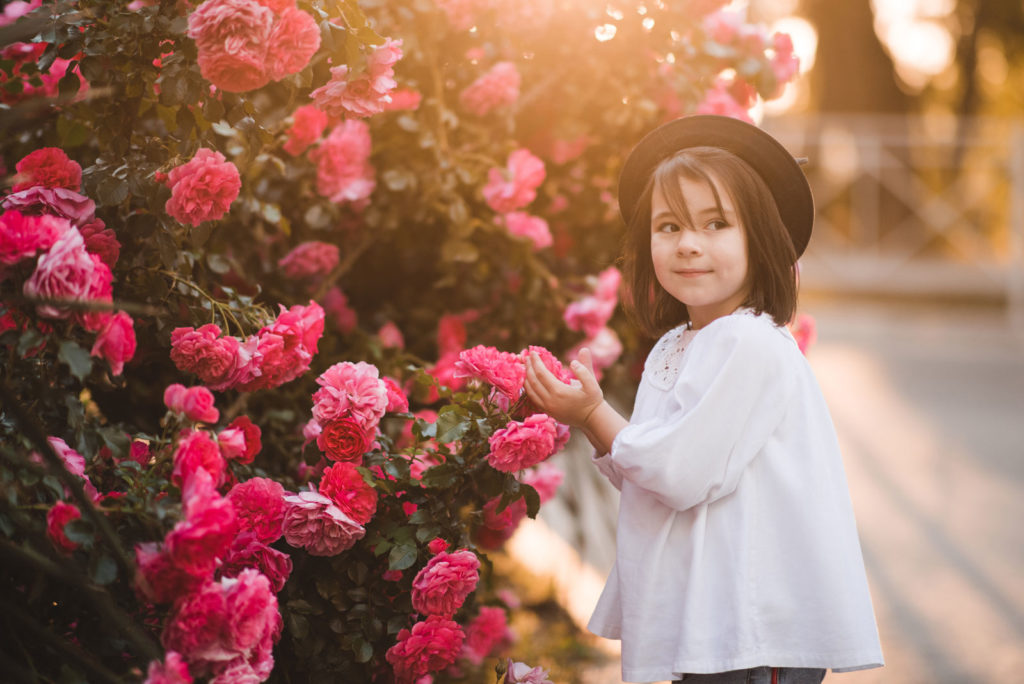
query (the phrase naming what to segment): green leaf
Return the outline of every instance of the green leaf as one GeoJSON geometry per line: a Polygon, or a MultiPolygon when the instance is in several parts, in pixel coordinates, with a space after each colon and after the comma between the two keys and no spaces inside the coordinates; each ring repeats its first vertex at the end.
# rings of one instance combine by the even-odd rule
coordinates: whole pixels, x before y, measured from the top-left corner
{"type": "Polygon", "coordinates": [[[111,584],[117,577],[117,565],[113,558],[108,555],[104,552],[100,552],[92,557],[90,562],[89,573],[90,578],[97,584],[101,586],[105,586],[111,584]]]}
{"type": "Polygon", "coordinates": [[[520,483],[520,489],[525,499],[527,507],[527,514],[530,519],[535,519],[541,504],[539,495],[535,488],[528,484],[520,483]]]}
{"type": "Polygon", "coordinates": [[[65,341],[60,344],[58,355],[58,359],[62,362],[68,365],[73,375],[81,381],[92,371],[92,358],[88,352],[73,341],[65,341]]]}
{"type": "Polygon", "coordinates": [[[392,548],[389,557],[389,570],[405,570],[414,565],[417,559],[417,547],[413,544],[401,544],[392,548]]]}
{"type": "Polygon", "coordinates": [[[79,544],[86,548],[90,548],[93,544],[94,538],[94,529],[92,523],[83,519],[77,519],[71,521],[65,525],[64,532],[69,540],[79,544]]]}
{"type": "Polygon", "coordinates": [[[28,328],[20,337],[16,349],[18,355],[24,357],[30,351],[36,348],[45,341],[45,337],[35,328],[28,328]]]}
{"type": "Polygon", "coordinates": [[[98,198],[102,206],[110,206],[117,205],[124,201],[128,196],[129,192],[129,186],[125,181],[112,176],[106,176],[100,183],[97,189],[98,198]]]}
{"type": "Polygon", "coordinates": [[[73,97],[78,93],[81,83],[77,73],[71,69],[70,64],[68,71],[60,80],[58,84],[58,89],[61,96],[69,99],[73,97]]]}
{"type": "Polygon", "coordinates": [[[62,144],[63,148],[73,148],[81,145],[89,139],[91,132],[82,122],[76,119],[70,119],[66,117],[60,117],[57,121],[57,132],[62,144]]]}
{"type": "Polygon", "coordinates": [[[470,425],[458,411],[458,407],[452,406],[446,406],[440,413],[437,419],[437,429],[438,439],[442,442],[447,443],[455,441],[464,436],[468,430],[470,425]]]}
{"type": "Polygon", "coordinates": [[[363,663],[369,662],[373,655],[373,646],[365,640],[360,640],[356,649],[354,650],[356,662],[363,663]]]}
{"type": "Polygon", "coordinates": [[[421,480],[423,486],[430,488],[445,488],[450,486],[454,483],[458,473],[458,469],[451,465],[446,463],[432,467],[424,471],[421,480]]]}

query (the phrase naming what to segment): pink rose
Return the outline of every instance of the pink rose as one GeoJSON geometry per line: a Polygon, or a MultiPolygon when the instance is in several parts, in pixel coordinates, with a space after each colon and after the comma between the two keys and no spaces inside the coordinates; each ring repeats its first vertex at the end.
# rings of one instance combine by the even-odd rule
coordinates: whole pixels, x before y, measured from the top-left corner
{"type": "Polygon", "coordinates": [[[242,464],[250,464],[262,448],[261,437],[262,433],[260,427],[252,423],[248,416],[243,415],[237,417],[229,424],[227,428],[218,434],[218,443],[225,458],[236,461],[242,464]]]}
{"type": "Polygon", "coordinates": [[[286,507],[284,499],[285,492],[281,484],[268,478],[254,477],[244,482],[237,484],[226,494],[235,509],[240,528],[251,532],[257,540],[267,544],[277,541],[283,534],[283,523],[286,507]]]}
{"type": "Polygon", "coordinates": [[[537,491],[542,504],[553,498],[557,492],[557,490],[564,478],[564,473],[560,468],[546,461],[523,472],[519,478],[522,483],[531,486],[537,491]]]}
{"type": "Polygon", "coordinates": [[[335,285],[324,296],[323,305],[326,315],[333,325],[334,329],[343,334],[348,334],[356,327],[358,317],[356,312],[349,305],[346,295],[335,285]]]}
{"type": "Polygon", "coordinates": [[[319,27],[310,15],[294,6],[288,6],[276,18],[267,43],[266,65],[270,79],[275,81],[303,70],[319,48],[321,39],[319,27]]]}
{"type": "Polygon", "coordinates": [[[414,609],[423,615],[436,615],[450,618],[461,607],[467,596],[475,590],[479,577],[479,559],[472,551],[462,550],[453,553],[441,552],[434,556],[413,580],[412,591],[412,604],[414,609]]]}
{"type": "Polygon", "coordinates": [[[62,149],[54,147],[44,147],[36,150],[27,155],[16,164],[18,182],[12,187],[12,192],[18,192],[36,186],[42,186],[52,188],[60,187],[76,191],[80,189],[82,174],[81,166],[76,162],[72,161],[62,149]]]}
{"type": "Polygon", "coordinates": [[[369,448],[370,440],[364,427],[355,420],[344,418],[331,421],[324,425],[315,437],[317,445],[326,457],[334,461],[347,462],[361,464],[364,455],[369,448]]]}
{"type": "Polygon", "coordinates": [[[556,420],[545,414],[539,413],[528,416],[523,422],[513,421],[490,436],[489,443],[491,450],[487,457],[488,462],[496,469],[505,472],[515,472],[535,465],[546,459],[554,453],[556,430],[556,420]]]}
{"type": "Polygon", "coordinates": [[[437,335],[437,345],[440,356],[457,353],[464,348],[467,338],[466,323],[472,321],[478,316],[477,312],[472,310],[458,314],[444,314],[438,322],[437,335]]]}
{"type": "Polygon", "coordinates": [[[366,123],[358,120],[347,119],[333,129],[321,145],[308,156],[317,164],[317,192],[333,202],[360,202],[367,199],[375,188],[374,169],[368,162],[372,146],[369,129],[366,123]]]}
{"type": "Polygon", "coordinates": [[[190,15],[187,35],[195,40],[198,51],[198,61],[202,75],[219,89],[231,92],[245,92],[265,85],[270,79],[266,64],[267,50],[275,17],[273,11],[252,0],[206,0],[190,15]]]}
{"type": "Polygon", "coordinates": [[[567,368],[548,350],[542,346],[531,345],[522,351],[519,356],[524,365],[530,354],[536,354],[546,368],[550,372],[563,383],[570,384],[575,380],[575,375],[567,368]]]}
{"type": "Polygon", "coordinates": [[[539,666],[531,668],[529,665],[519,662],[513,662],[510,658],[507,663],[505,684],[554,684],[548,677],[548,672],[539,666]]]}
{"type": "Polygon", "coordinates": [[[8,210],[16,210],[24,214],[50,214],[68,219],[73,227],[80,228],[95,220],[95,203],[90,199],[72,190],[64,188],[52,188],[36,186],[26,190],[8,195],[0,200],[0,206],[8,210]]]}
{"type": "Polygon", "coordinates": [[[622,274],[616,267],[612,266],[605,269],[598,274],[598,282],[593,294],[600,299],[618,301],[618,292],[621,282],[622,274]]]}
{"type": "MultiPolygon", "coordinates": [[[[83,238],[77,229],[71,229],[62,234],[46,254],[40,256],[35,270],[23,286],[25,296],[40,298],[108,302],[112,301],[112,272],[97,256],[89,254],[85,248],[83,238]]],[[[51,304],[37,306],[38,315],[49,318],[64,319],[71,316],[73,312],[51,304]]],[[[74,315],[88,329],[98,329],[104,318],[95,314],[82,312],[74,315]]]]}
{"type": "Polygon", "coordinates": [[[393,80],[389,81],[380,79],[390,79],[393,75],[393,67],[403,56],[402,46],[403,40],[387,39],[383,44],[376,46],[367,59],[367,71],[374,80],[374,87],[379,90],[390,90],[395,87],[393,80]]]}
{"type": "Polygon", "coordinates": [[[700,102],[695,110],[696,114],[713,114],[736,118],[750,123],[754,123],[747,109],[735,99],[729,90],[729,83],[722,79],[717,79],[713,88],[706,92],[704,99],[700,102]]]}
{"type": "Polygon", "coordinates": [[[508,626],[506,611],[500,607],[492,606],[482,606],[478,614],[468,625],[461,655],[464,659],[475,665],[480,665],[497,648],[512,641],[514,636],[508,626]]]}
{"type": "Polygon", "coordinates": [[[454,663],[459,654],[465,636],[458,624],[441,616],[432,615],[414,625],[412,630],[404,629],[399,632],[396,644],[386,652],[386,658],[394,670],[397,681],[401,684],[411,684],[428,673],[439,671],[454,663]]]}
{"type": "Polygon", "coordinates": [[[519,399],[525,378],[525,366],[518,355],[483,345],[478,345],[470,349],[462,351],[454,365],[454,374],[456,378],[468,377],[484,381],[492,385],[511,399],[519,399]]]}
{"type": "Polygon", "coordinates": [[[267,578],[274,593],[279,593],[283,588],[294,566],[289,555],[268,546],[257,538],[250,532],[242,532],[236,538],[230,550],[225,554],[216,570],[215,579],[236,577],[246,569],[255,569],[267,578]]]}
{"type": "Polygon", "coordinates": [[[518,99],[521,78],[514,62],[504,61],[496,64],[486,73],[479,77],[460,94],[460,102],[467,111],[478,116],[483,116],[498,107],[514,103],[518,99]]]}
{"type": "Polygon", "coordinates": [[[428,543],[428,550],[433,554],[438,554],[447,550],[449,545],[443,538],[435,538],[428,543]]]}
{"type": "MultiPolygon", "coordinates": [[[[235,673],[267,678],[274,663],[270,652],[282,629],[282,623],[275,596],[266,577],[252,569],[245,569],[236,577],[222,579],[218,582],[208,582],[177,604],[163,632],[162,641],[165,648],[183,654],[196,675],[220,675],[230,667],[235,673]]],[[[253,681],[239,677],[231,681],[253,681]]]]}
{"type": "Polygon", "coordinates": [[[240,344],[237,338],[227,336],[222,338],[220,328],[214,324],[207,324],[197,329],[185,327],[176,328],[172,332],[170,357],[180,371],[194,373],[210,389],[220,391],[236,385],[246,374],[254,350],[240,344]]]}
{"type": "Polygon", "coordinates": [[[256,348],[247,372],[253,376],[250,380],[239,384],[238,388],[244,391],[273,388],[296,379],[308,370],[313,357],[317,352],[318,343],[324,329],[324,310],[315,302],[311,301],[307,306],[296,305],[286,310],[282,305],[280,313],[273,323],[261,329],[256,337],[256,348]]]}
{"type": "Polygon", "coordinates": [[[296,109],[292,116],[293,125],[286,131],[287,141],[282,148],[292,156],[298,156],[321,137],[328,124],[328,116],[314,105],[308,104],[296,109]]]}
{"type": "Polygon", "coordinates": [[[214,423],[219,420],[219,412],[214,405],[214,398],[211,392],[204,387],[185,388],[183,385],[175,383],[166,388],[164,394],[164,403],[170,411],[185,415],[189,420],[199,422],[214,423]]]}
{"type": "MultiPolygon", "coordinates": [[[[165,206],[167,213],[181,223],[196,226],[205,221],[222,219],[238,195],[241,187],[241,181],[238,169],[219,152],[201,148],[190,161],[171,170],[168,177],[168,183],[172,194],[165,206]]],[[[216,0],[208,0],[207,4],[216,0]]]]}
{"type": "Polygon", "coordinates": [[[107,361],[114,376],[121,375],[125,363],[133,358],[136,351],[136,339],[133,320],[129,314],[121,311],[108,318],[98,334],[91,351],[91,356],[98,356],[107,361]]]}
{"type": "Polygon", "coordinates": [[[24,259],[32,257],[39,251],[49,250],[61,237],[71,229],[71,225],[66,218],[46,214],[38,216],[27,215],[12,209],[0,215],[0,265],[13,265],[24,259]]]}
{"type": "Polygon", "coordinates": [[[512,152],[509,156],[506,169],[493,168],[489,170],[487,183],[482,191],[485,201],[494,211],[504,214],[524,207],[536,198],[536,190],[543,181],[546,174],[544,163],[526,149],[519,149],[512,152]]]}
{"type": "Polygon", "coordinates": [[[121,245],[117,239],[114,231],[106,227],[103,221],[98,218],[80,227],[79,230],[82,235],[87,251],[99,257],[109,267],[113,269],[119,257],[121,245]]]}
{"type": "MultiPolygon", "coordinates": [[[[53,449],[67,471],[83,480],[83,487],[87,496],[95,503],[101,499],[100,495],[85,473],[85,458],[74,449],[69,446],[63,439],[53,436],[49,436],[46,441],[53,449]]],[[[41,462],[43,457],[35,453],[34,461],[41,462]]],[[[70,496],[70,490],[65,486],[65,496],[70,496]]]]}
{"type": "Polygon", "coordinates": [[[330,499],[338,508],[359,525],[366,525],[375,514],[377,505],[377,494],[373,487],[366,483],[354,464],[347,462],[339,462],[326,468],[319,485],[319,492],[330,499]]]}
{"type": "Polygon", "coordinates": [[[605,327],[613,314],[617,305],[617,300],[589,295],[569,304],[563,314],[563,318],[569,330],[581,331],[590,336],[596,335],[601,328],[605,327]]]}
{"type": "Polygon", "coordinates": [[[530,215],[524,212],[511,212],[502,216],[502,221],[510,234],[530,240],[533,244],[534,251],[553,245],[553,239],[547,222],[542,218],[530,215]]]}
{"type": "Polygon", "coordinates": [[[148,464],[150,457],[150,449],[148,443],[141,440],[133,440],[130,446],[129,453],[129,459],[144,466],[148,464]]]}
{"type": "Polygon", "coordinates": [[[261,50],[243,50],[233,53],[219,50],[200,51],[197,59],[201,75],[214,86],[223,91],[239,93],[261,88],[269,82],[270,78],[266,69],[265,52],[261,50]]]}
{"type": "Polygon", "coordinates": [[[81,514],[76,506],[58,500],[47,512],[46,518],[47,524],[47,534],[57,550],[65,554],[69,554],[78,548],[78,544],[70,540],[66,535],[64,529],[69,522],[80,518],[81,514]]]}
{"type": "Polygon", "coordinates": [[[216,493],[214,481],[205,470],[199,470],[185,481],[183,497],[186,518],[178,522],[165,538],[165,548],[176,565],[191,575],[207,578],[211,576],[217,560],[231,544],[239,530],[234,507],[230,501],[216,493]]]}
{"type": "Polygon", "coordinates": [[[349,418],[358,423],[367,434],[374,430],[386,411],[388,403],[387,387],[379,377],[379,371],[375,366],[362,362],[341,362],[333,365],[317,378],[317,384],[321,387],[313,396],[313,415],[322,426],[336,419],[349,418]]]}
{"type": "Polygon", "coordinates": [[[163,662],[154,660],[150,662],[144,684],[192,684],[193,680],[186,663],[178,653],[172,650],[167,652],[163,662]]]}
{"type": "Polygon", "coordinates": [[[222,483],[225,475],[226,463],[218,448],[216,443],[206,431],[183,430],[173,457],[173,468],[171,480],[175,485],[184,488],[199,469],[205,470],[217,487],[222,483]]]}
{"type": "Polygon", "coordinates": [[[305,548],[312,556],[333,556],[349,548],[365,535],[365,529],[342,511],[327,497],[315,491],[302,491],[284,496],[287,506],[283,526],[285,539],[293,547],[305,548]]]}
{"type": "Polygon", "coordinates": [[[159,550],[156,543],[137,544],[135,550],[138,573],[136,577],[136,587],[140,595],[149,601],[157,603],[172,603],[180,597],[191,594],[209,578],[190,574],[172,558],[166,550],[159,550]]]}
{"type": "Polygon", "coordinates": [[[374,83],[367,74],[351,80],[348,76],[348,65],[342,65],[330,68],[331,78],[328,83],[315,90],[311,94],[316,106],[333,118],[341,118],[346,116],[367,117],[383,112],[390,99],[387,90],[382,92],[374,88],[374,83]]]}
{"type": "Polygon", "coordinates": [[[388,321],[378,331],[377,335],[383,347],[387,348],[404,349],[405,345],[404,338],[399,328],[392,321],[388,321]]]}
{"type": "Polygon", "coordinates": [[[298,245],[279,261],[277,266],[281,267],[285,276],[295,280],[314,280],[322,278],[328,274],[338,265],[340,257],[339,249],[336,245],[319,241],[307,241],[298,245]]]}
{"type": "Polygon", "coordinates": [[[402,412],[409,412],[409,402],[407,396],[397,381],[390,377],[385,376],[383,379],[387,390],[388,403],[385,411],[389,413],[402,412]]]}

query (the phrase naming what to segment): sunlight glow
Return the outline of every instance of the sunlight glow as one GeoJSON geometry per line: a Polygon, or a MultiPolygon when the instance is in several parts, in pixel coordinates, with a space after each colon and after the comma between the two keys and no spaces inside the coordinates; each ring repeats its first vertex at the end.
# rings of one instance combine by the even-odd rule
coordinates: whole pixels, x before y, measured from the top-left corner
{"type": "Polygon", "coordinates": [[[903,81],[912,88],[921,89],[933,78],[946,70],[952,63],[955,56],[955,38],[949,26],[956,7],[956,0],[870,0],[875,16],[875,30],[893,59],[898,74],[903,81]]]}
{"type": "Polygon", "coordinates": [[[617,29],[614,24],[604,24],[595,28],[595,37],[598,41],[603,42],[609,41],[616,35],[617,29]]]}

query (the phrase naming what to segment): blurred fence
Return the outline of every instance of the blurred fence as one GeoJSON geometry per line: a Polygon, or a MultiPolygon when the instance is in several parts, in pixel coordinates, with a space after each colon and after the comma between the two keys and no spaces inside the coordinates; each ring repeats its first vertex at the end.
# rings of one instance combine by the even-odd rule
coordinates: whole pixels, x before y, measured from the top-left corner
{"type": "Polygon", "coordinates": [[[810,158],[805,168],[814,190],[817,209],[815,234],[801,264],[804,289],[876,295],[912,296],[937,300],[986,300],[1004,304],[1017,325],[1024,326],[1024,120],[938,116],[903,117],[870,115],[824,116],[787,116],[762,123],[796,155],[810,158]]]}

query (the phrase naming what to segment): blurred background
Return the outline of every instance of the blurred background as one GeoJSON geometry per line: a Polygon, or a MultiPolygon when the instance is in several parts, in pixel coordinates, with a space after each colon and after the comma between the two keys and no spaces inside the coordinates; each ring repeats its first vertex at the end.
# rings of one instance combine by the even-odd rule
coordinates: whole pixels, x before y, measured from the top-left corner
{"type": "MultiPolygon", "coordinates": [[[[801,311],[815,317],[817,340],[808,353],[831,408],[842,446],[887,665],[884,669],[826,677],[826,682],[1019,682],[1024,667],[1024,311],[1024,2],[1010,0],[746,0],[729,7],[792,37],[802,72],[781,97],[756,109],[753,116],[798,156],[806,156],[817,205],[816,231],[801,265],[801,311]]],[[[584,625],[614,558],[616,494],[590,466],[587,445],[577,442],[558,458],[567,475],[559,498],[545,506],[538,521],[526,521],[509,547],[517,560],[548,581],[562,605],[584,625]]],[[[605,642],[610,660],[582,677],[597,684],[620,681],[613,643],[605,642]]],[[[616,398],[627,411],[633,396],[622,387],[616,398]]]]}

